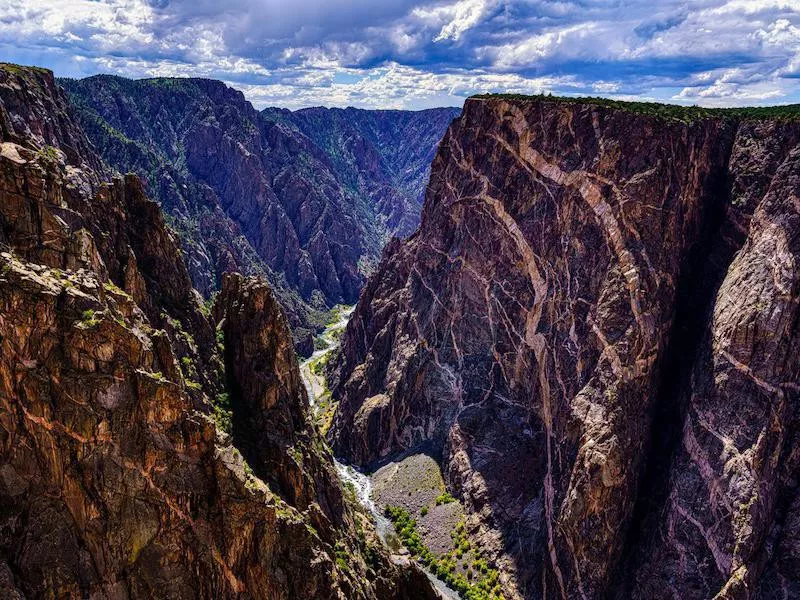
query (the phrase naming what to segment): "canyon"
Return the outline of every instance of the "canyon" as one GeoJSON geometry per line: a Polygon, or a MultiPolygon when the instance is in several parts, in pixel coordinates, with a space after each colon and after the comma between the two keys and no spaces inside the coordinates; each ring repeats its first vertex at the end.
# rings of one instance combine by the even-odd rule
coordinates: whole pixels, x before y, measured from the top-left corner
{"type": "MultiPolygon", "coordinates": [[[[790,598],[800,596],[800,428],[800,116],[796,106],[770,111],[711,110],[575,99],[490,96],[470,98],[444,137],[433,164],[419,229],[405,241],[391,241],[363,292],[326,374],[337,409],[328,436],[336,456],[369,470],[413,454],[431,455],[439,462],[448,491],[464,504],[466,531],[499,572],[504,598],[790,598]]],[[[405,508],[419,521],[425,514],[409,500],[405,508]]]]}
{"type": "Polygon", "coordinates": [[[110,76],[97,76],[79,80],[61,79],[82,127],[104,161],[117,172],[138,174],[152,198],[159,202],[179,235],[193,285],[206,298],[216,291],[226,270],[262,276],[268,279],[290,320],[299,352],[307,356],[312,352],[312,338],[324,325],[325,311],[340,303],[354,303],[387,238],[408,235],[416,228],[433,153],[447,126],[461,110],[447,108],[418,111],[379,111],[315,108],[293,111],[269,108],[259,112],[237,91],[215,80],[182,78],[132,80],[110,76]]]}
{"type": "Polygon", "coordinates": [[[0,596],[11,598],[214,598],[378,600],[725,599],[800,598],[800,107],[709,109],[581,98],[499,95],[471,96],[460,110],[255,109],[238,90],[208,79],[56,79],[48,70],[0,63],[0,596]]]}
{"type": "Polygon", "coordinates": [[[392,555],[377,538],[370,518],[342,486],[329,449],[312,421],[287,318],[265,279],[227,273],[210,311],[195,290],[176,237],[136,175],[116,176],[95,153],[51,71],[0,63],[0,488],[0,595],[4,598],[286,598],[433,599],[438,597],[425,575],[409,559],[392,555]]]}

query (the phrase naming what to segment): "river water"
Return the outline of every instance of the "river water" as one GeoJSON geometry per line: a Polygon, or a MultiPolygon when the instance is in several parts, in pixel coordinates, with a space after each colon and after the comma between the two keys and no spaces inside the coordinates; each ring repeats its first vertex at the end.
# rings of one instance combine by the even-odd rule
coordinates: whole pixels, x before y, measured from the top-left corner
{"type": "MultiPolygon", "coordinates": [[[[303,381],[308,393],[309,401],[312,411],[316,411],[319,398],[326,391],[324,378],[313,373],[311,366],[314,362],[320,360],[338,348],[340,336],[355,308],[351,306],[340,310],[338,319],[326,327],[318,339],[324,347],[314,351],[310,357],[300,363],[300,370],[303,381]]],[[[394,531],[394,527],[390,520],[376,506],[372,496],[372,483],[370,477],[351,466],[344,464],[335,458],[335,465],[342,482],[351,482],[356,491],[357,500],[372,514],[376,530],[380,538],[393,553],[401,547],[400,542],[394,531]]],[[[423,566],[419,565],[444,600],[459,600],[459,596],[423,566]]]]}
{"type": "MultiPolygon", "coordinates": [[[[337,320],[327,326],[318,339],[323,347],[314,351],[310,357],[300,363],[300,369],[303,381],[307,390],[312,411],[316,410],[318,400],[325,390],[324,378],[313,373],[310,366],[316,361],[323,360],[325,356],[338,349],[340,336],[354,310],[355,306],[342,309],[337,320]]],[[[335,458],[335,464],[339,475],[343,482],[350,482],[355,488],[358,501],[371,513],[374,518],[377,532],[385,543],[394,530],[391,522],[382,513],[375,504],[372,497],[372,486],[370,478],[353,467],[345,464],[335,458]]]]}

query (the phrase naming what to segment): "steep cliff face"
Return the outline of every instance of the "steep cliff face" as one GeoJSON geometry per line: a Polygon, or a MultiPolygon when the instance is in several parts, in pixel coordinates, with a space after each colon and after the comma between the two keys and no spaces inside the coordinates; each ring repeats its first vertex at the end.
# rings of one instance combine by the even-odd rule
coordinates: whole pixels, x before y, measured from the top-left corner
{"type": "Polygon", "coordinates": [[[376,262],[386,235],[408,233],[417,225],[420,206],[418,199],[432,154],[455,110],[408,113],[397,111],[373,116],[367,111],[357,111],[358,119],[322,108],[295,113],[271,108],[258,114],[239,92],[215,81],[196,79],[158,79],[135,81],[102,75],[78,81],[62,80],[78,110],[83,126],[105,160],[117,170],[137,172],[174,220],[181,234],[194,285],[206,295],[218,288],[223,273],[230,270],[267,275],[300,338],[320,319],[313,310],[356,301],[368,265],[376,262]],[[406,149],[402,156],[388,147],[406,149]],[[390,140],[392,134],[410,136],[390,140]]]}
{"type": "Polygon", "coordinates": [[[207,295],[219,287],[223,272],[234,271],[267,276],[280,297],[299,340],[304,339],[320,317],[314,310],[355,298],[362,280],[356,263],[364,247],[363,227],[346,212],[346,200],[330,172],[310,150],[310,143],[287,128],[267,123],[240,93],[217,81],[194,79],[161,79],[138,81],[102,76],[79,81],[61,80],[78,112],[81,123],[105,160],[117,170],[139,174],[173,220],[179,232],[195,286],[207,295]]]}
{"type": "Polygon", "coordinates": [[[181,355],[197,366],[196,373],[213,391],[219,387],[219,361],[213,357],[214,330],[203,315],[201,299],[194,290],[183,260],[176,260],[177,242],[166,228],[159,207],[146,197],[138,178],[130,176],[110,178],[108,170],[91,150],[89,141],[73,118],[68,103],[49,72],[8,66],[0,70],[0,132],[2,136],[2,159],[0,189],[3,199],[0,242],[27,261],[62,269],[87,269],[125,289],[156,327],[165,329],[181,355]]]}
{"type": "Polygon", "coordinates": [[[333,395],[341,401],[330,435],[336,453],[364,465],[424,444],[440,452],[448,485],[466,502],[468,525],[503,572],[505,597],[544,598],[659,597],[763,597],[796,586],[797,429],[799,313],[798,122],[748,121],[726,112],[689,122],[585,103],[475,98],[446,133],[434,162],[420,228],[407,242],[391,244],[365,288],[331,370],[333,395]]]}
{"type": "Polygon", "coordinates": [[[230,276],[214,310],[220,322],[204,314],[173,236],[166,228],[157,205],[145,197],[135,175],[104,183],[107,172],[70,112],[68,102],[48,72],[0,64],[0,217],[3,249],[0,258],[0,593],[3,597],[224,598],[435,598],[422,572],[394,564],[370,533],[369,524],[344,498],[329,452],[310,422],[286,321],[264,282],[230,276]],[[249,439],[239,425],[247,421],[249,439]]]}
{"type": "MultiPolygon", "coordinates": [[[[238,274],[225,274],[222,289],[215,304],[214,316],[223,334],[225,362],[232,397],[230,399],[234,415],[232,426],[234,439],[256,474],[268,482],[291,504],[306,509],[312,505],[331,523],[340,525],[343,520],[344,504],[331,457],[311,421],[306,390],[302,382],[286,319],[267,285],[257,280],[247,280],[238,274]]],[[[322,529],[320,523],[314,523],[318,529],[322,529]]]]}

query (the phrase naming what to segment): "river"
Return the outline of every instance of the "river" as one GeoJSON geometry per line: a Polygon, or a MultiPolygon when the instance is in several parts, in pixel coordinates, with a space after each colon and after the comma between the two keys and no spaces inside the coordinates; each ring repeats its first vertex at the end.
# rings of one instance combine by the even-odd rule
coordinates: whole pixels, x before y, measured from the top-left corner
{"type": "MultiPolygon", "coordinates": [[[[309,397],[309,401],[312,411],[316,411],[321,397],[326,391],[324,376],[315,374],[311,368],[314,363],[321,360],[338,348],[340,338],[355,307],[351,306],[341,308],[335,321],[328,325],[317,339],[321,348],[314,351],[310,357],[300,363],[300,372],[309,397]]],[[[376,506],[372,497],[372,483],[370,477],[351,466],[344,464],[335,458],[336,469],[342,481],[351,483],[355,487],[357,499],[372,514],[377,534],[391,552],[396,552],[401,546],[392,523],[376,506]]],[[[429,570],[418,564],[427,576],[444,600],[459,600],[458,594],[433,575],[429,570]]]]}

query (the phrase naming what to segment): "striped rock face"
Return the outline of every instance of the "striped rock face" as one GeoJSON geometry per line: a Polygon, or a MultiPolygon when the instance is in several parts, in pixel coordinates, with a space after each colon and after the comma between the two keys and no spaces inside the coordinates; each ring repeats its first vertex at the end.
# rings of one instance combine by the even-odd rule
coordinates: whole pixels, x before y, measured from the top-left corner
{"type": "Polygon", "coordinates": [[[648,598],[771,597],[800,592],[797,539],[800,505],[796,492],[800,309],[800,123],[746,120],[727,115],[686,122],[582,103],[475,98],[469,100],[440,145],[427,191],[420,229],[406,241],[390,244],[377,271],[366,285],[330,372],[331,388],[340,405],[329,435],[336,454],[365,466],[414,448],[434,446],[451,489],[465,501],[469,526],[502,572],[505,598],[648,598]]]}

